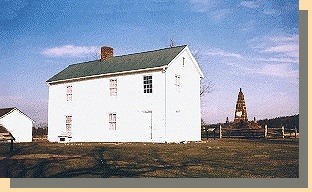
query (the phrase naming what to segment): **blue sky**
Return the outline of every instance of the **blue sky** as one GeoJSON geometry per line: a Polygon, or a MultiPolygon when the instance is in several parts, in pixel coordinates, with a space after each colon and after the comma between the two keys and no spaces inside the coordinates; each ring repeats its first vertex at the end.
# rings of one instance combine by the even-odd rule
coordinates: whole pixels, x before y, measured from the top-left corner
{"type": "Polygon", "coordinates": [[[246,99],[248,119],[255,117],[259,119],[298,114],[299,108],[299,21],[298,1],[288,0],[275,1],[271,0],[243,1],[239,0],[154,0],[148,1],[140,0],[128,1],[124,0],[96,1],[54,1],[0,0],[0,108],[16,106],[30,116],[38,123],[47,122],[48,88],[45,81],[70,64],[97,59],[99,48],[104,45],[113,46],[115,55],[120,55],[168,47],[172,38],[177,45],[187,44],[193,53],[198,56],[198,60],[205,75],[203,82],[213,84],[214,91],[202,97],[202,117],[208,123],[224,122],[227,116],[233,121],[238,92],[241,87],[246,99]]]}

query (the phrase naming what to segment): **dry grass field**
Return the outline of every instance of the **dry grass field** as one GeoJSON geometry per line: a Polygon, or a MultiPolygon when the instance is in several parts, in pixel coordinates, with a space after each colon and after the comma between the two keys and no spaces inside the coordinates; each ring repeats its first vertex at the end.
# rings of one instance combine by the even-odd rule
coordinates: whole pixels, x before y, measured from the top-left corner
{"type": "Polygon", "coordinates": [[[21,178],[63,178],[82,177],[87,178],[106,177],[163,177],[214,178],[294,178],[299,177],[299,139],[273,139],[269,140],[263,139],[211,139],[185,144],[120,143],[79,143],[63,144],[43,142],[23,143],[14,143],[14,154],[9,156],[9,143],[0,143],[0,177],[21,178]]]}

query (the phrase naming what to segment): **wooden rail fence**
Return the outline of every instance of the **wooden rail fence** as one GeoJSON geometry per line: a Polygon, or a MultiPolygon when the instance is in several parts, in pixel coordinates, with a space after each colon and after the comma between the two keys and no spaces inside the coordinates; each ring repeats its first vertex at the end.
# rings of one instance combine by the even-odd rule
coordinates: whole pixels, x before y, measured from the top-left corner
{"type": "Polygon", "coordinates": [[[207,127],[202,127],[202,138],[225,138],[279,138],[292,137],[296,138],[300,135],[299,134],[297,129],[285,129],[284,126],[275,128],[269,128],[266,126],[263,128],[234,128],[222,127],[221,125],[218,127],[213,127],[215,128],[207,127]]]}
{"type": "Polygon", "coordinates": [[[15,139],[11,133],[7,132],[5,133],[0,133],[0,142],[10,142],[10,155],[14,154],[13,153],[13,141],[15,141],[15,139]]]}

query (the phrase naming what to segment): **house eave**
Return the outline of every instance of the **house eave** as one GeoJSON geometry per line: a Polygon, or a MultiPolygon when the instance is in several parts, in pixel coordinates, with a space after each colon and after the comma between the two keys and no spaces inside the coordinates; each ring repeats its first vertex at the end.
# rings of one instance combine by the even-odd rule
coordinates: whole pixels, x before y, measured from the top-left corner
{"type": "Polygon", "coordinates": [[[165,70],[168,66],[169,65],[165,65],[163,66],[151,68],[141,69],[128,71],[124,71],[118,72],[110,73],[95,75],[85,76],[83,77],[79,77],[67,79],[58,80],[54,81],[47,81],[48,86],[53,84],[57,84],[67,82],[78,81],[90,79],[106,77],[113,76],[123,75],[127,74],[138,73],[146,72],[155,71],[165,70]]]}

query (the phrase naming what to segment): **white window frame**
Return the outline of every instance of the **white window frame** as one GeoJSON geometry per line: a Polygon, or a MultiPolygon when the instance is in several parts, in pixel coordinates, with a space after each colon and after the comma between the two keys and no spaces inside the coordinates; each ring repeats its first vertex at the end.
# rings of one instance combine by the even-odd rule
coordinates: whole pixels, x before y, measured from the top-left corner
{"type": "Polygon", "coordinates": [[[72,131],[72,115],[66,115],[66,131],[67,133],[71,133],[72,131]]]}
{"type": "Polygon", "coordinates": [[[153,85],[152,80],[152,75],[144,75],[143,78],[143,92],[146,93],[151,93],[153,92],[152,83],[153,85]]]}
{"type": "Polygon", "coordinates": [[[175,77],[175,83],[176,91],[179,92],[180,92],[181,82],[181,76],[176,74],[175,77]]]}
{"type": "Polygon", "coordinates": [[[116,130],[116,127],[117,117],[116,113],[109,113],[109,130],[116,130]]]}
{"type": "Polygon", "coordinates": [[[109,82],[110,96],[117,96],[117,79],[110,79],[109,82]]]}
{"type": "Polygon", "coordinates": [[[72,101],[72,85],[70,84],[71,85],[66,85],[66,97],[67,101],[72,101]]]}

